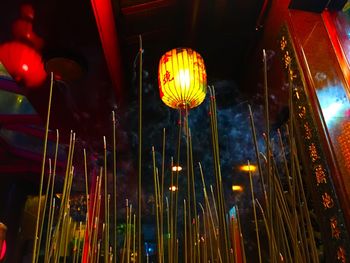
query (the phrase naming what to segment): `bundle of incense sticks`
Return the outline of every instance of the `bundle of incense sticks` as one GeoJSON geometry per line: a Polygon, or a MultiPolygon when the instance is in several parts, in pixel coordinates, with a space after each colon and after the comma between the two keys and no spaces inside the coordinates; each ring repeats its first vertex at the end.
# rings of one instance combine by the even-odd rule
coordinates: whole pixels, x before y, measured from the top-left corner
{"type": "MultiPolygon", "coordinates": [[[[89,173],[86,160],[86,152],[84,148],[84,163],[85,193],[87,204],[85,222],[75,222],[70,215],[70,201],[74,176],[74,167],[73,160],[76,137],[75,133],[71,132],[60,208],[55,214],[57,205],[54,199],[56,168],[60,132],[56,131],[56,144],[54,160],[48,159],[48,182],[45,190],[43,186],[46,162],[47,138],[50,116],[53,77],[51,73],[50,93],[39,195],[38,213],[36,224],[32,263],[38,263],[40,254],[44,254],[43,262],[68,262],[68,256],[71,262],[140,262],[149,261],[148,253],[143,253],[141,236],[142,232],[141,199],[142,180],[141,167],[138,176],[138,200],[137,209],[126,199],[125,204],[125,230],[122,245],[117,243],[117,183],[116,129],[115,112],[112,113],[113,139],[113,193],[108,193],[107,152],[107,141],[103,136],[104,162],[95,180],[88,186],[89,173]],[[43,221],[47,222],[46,235],[43,239],[43,221]],[[45,201],[42,210],[40,201],[45,195],[45,201]],[[114,213],[110,214],[111,200],[114,213]]],[[[157,166],[154,147],[152,147],[153,176],[155,203],[155,219],[157,247],[156,262],[247,262],[239,208],[235,205],[236,217],[229,216],[226,206],[221,173],[215,90],[213,86],[209,86],[210,100],[210,123],[214,169],[215,185],[207,186],[201,163],[196,166],[193,161],[191,130],[188,125],[188,109],[184,109],[180,116],[185,116],[184,127],[178,127],[178,143],[175,163],[179,164],[182,133],[184,128],[186,137],[187,175],[186,199],[179,203],[177,190],[167,192],[164,183],[166,133],[163,129],[162,161],[160,170],[157,166]],[[195,194],[201,190],[205,199],[198,203],[195,194]],[[196,189],[195,184],[196,177],[202,184],[202,189],[196,189]],[[178,215],[183,211],[183,224],[180,228],[178,215]],[[198,167],[198,174],[193,167],[198,167]]],[[[276,163],[276,159],[271,150],[269,126],[268,99],[265,103],[266,132],[264,138],[266,145],[266,154],[259,151],[252,109],[249,105],[249,115],[261,186],[263,197],[260,201],[256,198],[253,175],[249,170],[250,188],[258,261],[279,262],[318,262],[318,253],[301,175],[293,130],[294,118],[292,110],[289,124],[286,128],[288,145],[284,145],[282,136],[279,131],[279,145],[283,158],[284,171],[278,171],[276,163]],[[267,239],[268,258],[263,258],[260,232],[266,233],[267,239]],[[288,188],[284,188],[281,182],[282,174],[287,178],[288,188]],[[291,154],[287,157],[286,146],[291,154]]],[[[139,128],[140,148],[142,144],[142,80],[140,80],[140,117],[139,128]]],[[[178,186],[179,171],[171,171],[171,186],[178,186]]],[[[266,56],[264,51],[265,98],[268,98],[266,61],[266,56]]],[[[139,148],[139,166],[142,156],[139,148]]],[[[142,43],[140,39],[140,51],[142,54],[142,43]]],[[[175,164],[172,159],[170,169],[175,164]]],[[[139,67],[142,69],[142,60],[139,67]]]]}

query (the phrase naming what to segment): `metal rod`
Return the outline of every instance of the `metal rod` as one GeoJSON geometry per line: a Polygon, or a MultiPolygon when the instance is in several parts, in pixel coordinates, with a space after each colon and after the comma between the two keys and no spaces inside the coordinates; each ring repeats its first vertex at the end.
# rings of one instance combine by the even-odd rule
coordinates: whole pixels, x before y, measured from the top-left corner
{"type": "Polygon", "coordinates": [[[192,206],[191,197],[191,178],[190,157],[189,135],[188,118],[188,110],[187,105],[184,112],[184,120],[186,139],[186,159],[187,189],[187,201],[188,205],[187,207],[188,211],[187,213],[189,225],[188,223],[189,232],[188,239],[189,244],[188,245],[190,249],[189,250],[189,257],[190,263],[194,261],[195,256],[194,252],[195,252],[194,246],[194,242],[192,232],[192,226],[191,219],[192,221],[191,212],[191,204],[192,206]]]}
{"type": "MultiPolygon", "coordinates": [[[[179,169],[177,169],[175,173],[175,182],[176,180],[175,187],[176,185],[177,189],[175,192],[175,199],[174,203],[175,209],[173,229],[173,234],[172,247],[173,253],[176,253],[176,247],[177,233],[178,207],[178,200],[179,188],[178,190],[179,169]]],[[[180,166],[180,162],[181,142],[181,127],[182,129],[181,111],[179,111],[179,122],[178,133],[177,158],[176,162],[177,160],[176,166],[180,166]]],[[[173,255],[171,263],[177,261],[173,261],[176,259],[176,254],[173,254],[173,255]]]]}

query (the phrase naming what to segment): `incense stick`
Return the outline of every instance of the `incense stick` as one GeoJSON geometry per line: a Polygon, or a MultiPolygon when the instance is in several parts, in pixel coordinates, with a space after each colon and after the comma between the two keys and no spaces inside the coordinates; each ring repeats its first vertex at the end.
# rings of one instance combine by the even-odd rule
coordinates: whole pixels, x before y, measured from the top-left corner
{"type": "Polygon", "coordinates": [[[47,148],[48,134],[50,120],[51,108],[52,95],[53,85],[53,74],[51,71],[51,77],[49,94],[48,107],[46,119],[45,132],[44,144],[43,149],[43,154],[41,172],[40,180],[39,193],[38,207],[36,223],[35,230],[34,239],[33,252],[32,263],[36,263],[36,258],[38,255],[37,247],[38,243],[38,238],[39,224],[41,217],[40,213],[41,211],[41,198],[43,189],[43,185],[45,170],[45,164],[47,148]]]}
{"type": "Polygon", "coordinates": [[[138,215],[137,213],[138,219],[138,252],[137,254],[138,258],[137,262],[142,263],[142,253],[141,246],[142,248],[141,239],[141,233],[142,229],[141,224],[141,214],[142,208],[141,210],[142,201],[141,203],[142,171],[142,75],[143,73],[142,68],[143,64],[142,57],[143,59],[142,52],[143,54],[142,43],[142,38],[140,34],[139,37],[139,109],[138,116],[139,120],[138,125],[138,137],[139,141],[138,150],[138,192],[137,190],[138,196],[138,215]]]}
{"type": "MultiPolygon", "coordinates": [[[[113,242],[115,254],[117,255],[117,161],[116,156],[117,152],[116,145],[116,122],[115,113],[116,112],[112,111],[112,115],[113,133],[113,190],[114,200],[113,198],[114,204],[114,225],[113,229],[114,229],[113,233],[114,238],[114,242],[113,242]]],[[[114,263],[118,262],[117,261],[117,257],[115,255],[114,259],[114,263]]]]}
{"type": "Polygon", "coordinates": [[[162,260],[161,259],[161,250],[160,231],[159,212],[159,199],[158,195],[157,176],[155,158],[155,153],[154,146],[152,146],[152,151],[153,169],[154,184],[155,200],[156,219],[157,238],[157,243],[158,261],[162,260]]]}
{"type": "MultiPolygon", "coordinates": [[[[256,236],[258,249],[259,262],[261,263],[262,261],[261,252],[260,243],[259,230],[257,218],[255,203],[254,191],[253,184],[252,175],[250,169],[249,170],[249,176],[250,186],[252,201],[253,210],[255,225],[256,236]]],[[[250,167],[250,163],[248,160],[248,167],[250,167]]]]}
{"type": "MultiPolygon", "coordinates": [[[[79,227],[78,238],[77,253],[77,262],[79,262],[80,255],[80,251],[81,237],[81,232],[82,222],[79,222],[79,227]]],[[[86,232],[86,229],[85,230],[86,232]]]]}
{"type": "MultiPolygon", "coordinates": [[[[38,256],[36,257],[36,261],[37,263],[39,259],[40,249],[41,245],[43,228],[45,219],[46,209],[48,201],[48,197],[50,186],[52,175],[51,158],[48,159],[49,169],[48,180],[45,195],[45,199],[43,209],[43,216],[42,223],[40,227],[38,243],[38,256]]],[[[50,202],[49,205],[51,206],[50,202]]],[[[49,222],[48,223],[49,225],[49,222]]]]}
{"type": "Polygon", "coordinates": [[[184,199],[183,202],[183,207],[184,219],[183,217],[184,223],[184,255],[185,263],[189,262],[188,261],[188,257],[187,253],[188,249],[187,232],[187,214],[186,199],[184,199]]]}
{"type": "Polygon", "coordinates": [[[133,230],[133,255],[134,261],[135,263],[136,255],[136,226],[135,228],[136,224],[136,214],[134,214],[133,217],[133,227],[134,225],[133,230]]]}

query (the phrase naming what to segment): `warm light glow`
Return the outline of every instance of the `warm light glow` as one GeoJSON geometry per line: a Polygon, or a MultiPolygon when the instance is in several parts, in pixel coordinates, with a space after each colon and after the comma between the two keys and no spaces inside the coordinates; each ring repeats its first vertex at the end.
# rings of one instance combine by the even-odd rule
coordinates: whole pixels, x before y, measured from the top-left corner
{"type": "Polygon", "coordinates": [[[173,166],[172,169],[172,171],[177,172],[178,170],[178,172],[182,170],[182,167],[180,166],[173,166]]]}
{"type": "Polygon", "coordinates": [[[350,108],[350,102],[347,94],[343,86],[337,85],[332,85],[325,87],[316,91],[317,95],[322,111],[324,119],[328,127],[331,127],[344,117],[346,116],[347,112],[350,108]]]}
{"type": "Polygon", "coordinates": [[[241,171],[250,172],[248,171],[252,172],[255,172],[257,168],[255,165],[242,165],[240,168],[241,171]]]}
{"type": "Polygon", "coordinates": [[[243,192],[243,187],[239,185],[232,185],[232,191],[239,192],[243,192]]]}
{"type": "Polygon", "coordinates": [[[167,52],[161,57],[159,65],[158,77],[160,96],[163,102],[168,106],[177,109],[186,107],[191,108],[195,107],[201,104],[205,98],[206,94],[206,85],[207,87],[206,72],[204,62],[200,54],[188,48],[177,48],[167,52]]]}
{"type": "Polygon", "coordinates": [[[27,64],[23,64],[22,67],[22,68],[24,71],[28,71],[28,69],[29,69],[27,64]]]}
{"type": "Polygon", "coordinates": [[[327,107],[322,109],[323,111],[324,118],[327,124],[332,118],[333,118],[337,116],[341,110],[343,105],[342,103],[338,102],[333,102],[327,107]]]}
{"type": "Polygon", "coordinates": [[[188,89],[190,85],[191,78],[190,73],[188,69],[182,70],[183,69],[179,70],[179,76],[178,74],[180,85],[180,87],[183,89],[188,89]]]}
{"type": "Polygon", "coordinates": [[[175,186],[170,186],[169,189],[170,191],[174,192],[178,190],[179,189],[175,186]]]}

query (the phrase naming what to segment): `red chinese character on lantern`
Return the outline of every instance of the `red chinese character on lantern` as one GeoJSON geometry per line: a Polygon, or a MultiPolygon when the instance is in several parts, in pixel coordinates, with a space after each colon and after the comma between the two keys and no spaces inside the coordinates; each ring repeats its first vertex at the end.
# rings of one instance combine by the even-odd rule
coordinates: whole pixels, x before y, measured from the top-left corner
{"type": "Polygon", "coordinates": [[[338,261],[342,262],[343,263],[347,262],[346,261],[345,251],[343,247],[339,247],[337,251],[337,257],[338,261]]]}
{"type": "Polygon", "coordinates": [[[198,71],[198,69],[202,69],[203,67],[203,65],[196,61],[197,62],[193,62],[194,69],[195,67],[198,71]]]}
{"type": "Polygon", "coordinates": [[[207,76],[204,72],[201,76],[200,81],[203,82],[206,80],[207,76]]]}
{"type": "Polygon", "coordinates": [[[315,168],[315,174],[316,178],[317,186],[319,186],[319,184],[323,183],[327,183],[325,170],[323,168],[321,165],[317,165],[315,168]]]}
{"type": "Polygon", "coordinates": [[[164,85],[168,82],[172,81],[174,78],[173,76],[171,79],[170,71],[169,73],[168,69],[164,75],[163,80],[163,85],[164,85]]]}
{"type": "Polygon", "coordinates": [[[162,63],[164,63],[164,64],[168,62],[170,57],[172,56],[169,54],[165,54],[162,59],[162,63]]]}
{"type": "Polygon", "coordinates": [[[330,225],[333,239],[334,238],[339,239],[340,237],[340,231],[338,227],[338,223],[336,218],[334,217],[333,216],[330,220],[330,225]]]}
{"type": "Polygon", "coordinates": [[[334,202],[332,198],[328,193],[325,193],[322,195],[323,205],[325,209],[329,209],[333,207],[334,206],[334,202]]]}

